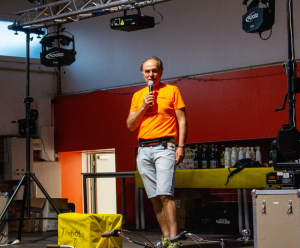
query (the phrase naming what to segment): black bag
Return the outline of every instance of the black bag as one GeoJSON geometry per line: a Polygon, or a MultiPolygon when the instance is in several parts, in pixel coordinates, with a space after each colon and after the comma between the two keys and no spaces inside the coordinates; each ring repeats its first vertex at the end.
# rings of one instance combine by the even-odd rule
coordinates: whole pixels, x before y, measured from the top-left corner
{"type": "Polygon", "coordinates": [[[232,171],[231,172],[229,167],[228,169],[230,174],[228,176],[227,182],[224,184],[227,185],[231,177],[245,168],[256,167],[262,167],[262,165],[257,161],[253,161],[249,158],[245,158],[247,159],[242,159],[238,161],[237,162],[233,167],[233,168],[237,168],[236,169],[232,171]]]}

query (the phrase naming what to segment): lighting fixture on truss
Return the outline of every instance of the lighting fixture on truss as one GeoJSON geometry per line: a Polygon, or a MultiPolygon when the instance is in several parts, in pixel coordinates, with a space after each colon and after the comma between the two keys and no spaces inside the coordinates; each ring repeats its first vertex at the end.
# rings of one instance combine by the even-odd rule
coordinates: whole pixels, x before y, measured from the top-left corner
{"type": "Polygon", "coordinates": [[[16,15],[18,15],[17,21],[21,21],[21,26],[25,26],[31,28],[35,25],[42,24],[46,27],[53,26],[66,23],[80,20],[104,15],[117,12],[121,12],[129,9],[138,9],[149,6],[151,6],[172,0],[150,0],[146,1],[136,0],[61,0],[46,4],[40,4],[37,7],[17,12],[16,15]]]}
{"type": "Polygon", "coordinates": [[[75,45],[74,36],[68,32],[64,31],[61,33],[66,33],[68,34],[51,35],[51,33],[50,33],[43,37],[41,41],[40,42],[42,45],[42,51],[40,54],[41,64],[42,64],[48,67],[62,66],[66,66],[71,65],[74,61],[75,63],[75,54],[76,56],[75,45]],[[72,43],[72,47],[73,48],[69,49],[62,48],[58,45],[58,48],[56,45],[59,44],[66,47],[70,45],[70,43],[72,43]]]}
{"type": "Polygon", "coordinates": [[[275,21],[275,0],[244,0],[242,4],[247,5],[247,12],[243,17],[243,30],[248,33],[259,33],[259,34],[263,32],[271,29],[275,21]],[[266,6],[263,8],[259,7],[260,2],[266,6]]]}

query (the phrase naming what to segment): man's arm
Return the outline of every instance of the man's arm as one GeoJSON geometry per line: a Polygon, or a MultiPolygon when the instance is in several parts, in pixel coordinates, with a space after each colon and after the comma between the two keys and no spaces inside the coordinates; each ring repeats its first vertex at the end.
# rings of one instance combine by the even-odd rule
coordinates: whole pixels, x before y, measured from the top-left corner
{"type": "Polygon", "coordinates": [[[145,96],[143,100],[143,104],[141,108],[137,111],[133,111],[129,113],[129,115],[127,119],[127,126],[130,131],[134,131],[135,129],[139,127],[141,121],[144,115],[144,114],[149,107],[149,105],[154,99],[152,91],[145,96]]]}
{"type": "MultiPolygon", "coordinates": [[[[175,112],[179,126],[179,141],[178,145],[180,146],[184,146],[186,142],[187,130],[187,124],[185,108],[180,108],[182,109],[175,110],[175,112]]],[[[177,164],[181,163],[184,158],[184,149],[180,148],[178,148],[175,155],[176,163],[177,164]]]]}

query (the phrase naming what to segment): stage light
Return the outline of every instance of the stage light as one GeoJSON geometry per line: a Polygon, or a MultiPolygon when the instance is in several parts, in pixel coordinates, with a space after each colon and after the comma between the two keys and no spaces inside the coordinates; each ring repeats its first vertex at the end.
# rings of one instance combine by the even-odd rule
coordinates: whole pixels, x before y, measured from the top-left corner
{"type": "Polygon", "coordinates": [[[142,29],[153,28],[155,25],[154,17],[148,16],[142,16],[139,8],[135,8],[138,12],[138,14],[131,15],[127,15],[127,10],[124,11],[124,16],[110,19],[110,25],[111,29],[119,30],[122,31],[126,31],[128,32],[142,29]]]}
{"type": "Polygon", "coordinates": [[[275,21],[275,0],[244,0],[242,4],[247,5],[247,13],[243,16],[242,21],[243,19],[243,30],[248,33],[257,33],[261,34],[263,32],[271,29],[275,21]],[[264,8],[260,8],[259,5],[261,3],[266,5],[266,7],[264,8]]]}
{"type": "Polygon", "coordinates": [[[69,46],[70,42],[69,40],[65,39],[61,39],[60,42],[61,45],[64,46],[69,46]]]}
{"type": "Polygon", "coordinates": [[[41,64],[42,64],[48,67],[60,66],[64,66],[71,65],[74,61],[75,63],[75,54],[76,56],[75,45],[74,36],[68,32],[64,31],[61,33],[68,33],[68,35],[61,35],[63,34],[50,36],[51,33],[50,33],[43,37],[43,38],[40,42],[42,45],[42,51],[40,54],[41,64]],[[63,46],[69,46],[71,42],[72,44],[72,49],[67,49],[59,47],[55,47],[55,41],[59,41],[56,43],[59,44],[63,46]]]}

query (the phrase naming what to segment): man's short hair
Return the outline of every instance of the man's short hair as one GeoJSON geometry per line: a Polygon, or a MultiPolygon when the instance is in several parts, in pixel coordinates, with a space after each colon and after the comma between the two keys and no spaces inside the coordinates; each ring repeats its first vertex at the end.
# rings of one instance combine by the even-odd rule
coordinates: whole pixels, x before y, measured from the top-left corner
{"type": "Polygon", "coordinates": [[[141,73],[143,70],[143,64],[148,60],[153,59],[157,61],[158,63],[159,68],[162,70],[163,70],[163,62],[158,57],[154,56],[151,56],[149,57],[142,62],[140,69],[141,73]]]}

